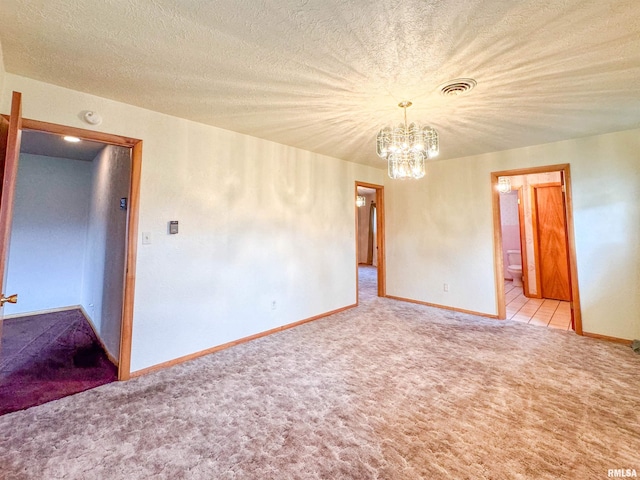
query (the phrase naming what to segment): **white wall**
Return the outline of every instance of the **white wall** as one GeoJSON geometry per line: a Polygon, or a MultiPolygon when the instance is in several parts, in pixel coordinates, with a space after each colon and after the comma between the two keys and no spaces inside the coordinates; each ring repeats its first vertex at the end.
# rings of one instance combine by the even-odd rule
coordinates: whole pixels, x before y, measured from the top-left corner
{"type": "Polygon", "coordinates": [[[130,149],[108,145],[92,161],[92,187],[89,211],[82,294],[82,305],[90,317],[105,346],[113,358],[118,358],[120,343],[126,245],[127,211],[120,209],[120,199],[129,196],[131,164],[130,149]]]}
{"type": "Polygon", "coordinates": [[[386,183],[388,294],[492,314],[497,312],[494,286],[493,231],[489,172],[494,171],[571,162],[577,256],[584,331],[623,338],[640,338],[640,206],[640,129],[507,151],[430,163],[427,177],[419,182],[385,181],[385,172],[181,119],[9,74],[1,98],[0,112],[8,113],[11,90],[24,92],[24,117],[88,129],[78,116],[80,110],[97,110],[105,119],[99,130],[144,139],[139,232],[152,232],[153,244],[138,246],[132,358],[132,371],[351,304],[355,301],[353,182],[386,183]],[[167,236],[167,221],[180,220],[181,234],[167,236]],[[450,292],[443,292],[442,283],[449,282],[450,292]]]}
{"type": "Polygon", "coordinates": [[[152,244],[138,246],[132,351],[132,371],[356,303],[353,187],[355,180],[380,184],[386,172],[143,109],[7,73],[0,111],[8,112],[11,90],[22,91],[24,117],[82,128],[90,128],[78,117],[82,110],[95,110],[105,118],[98,130],[144,140],[139,231],[152,233],[152,244]],[[180,234],[168,236],[167,221],[179,220],[180,234]]]}
{"type": "Polygon", "coordinates": [[[393,295],[490,314],[497,314],[494,282],[493,235],[490,172],[535,166],[571,163],[573,207],[578,273],[584,331],[627,339],[640,338],[640,190],[640,130],[627,131],[463,158],[429,163],[426,179],[413,183],[387,181],[387,292],[393,295]],[[444,282],[449,283],[450,292],[443,292],[444,282]]]}
{"type": "Polygon", "coordinates": [[[17,179],[6,291],[19,294],[19,303],[5,305],[5,315],[38,311],[80,304],[86,234],[91,183],[91,162],[26,154],[21,154],[17,179]]]}
{"type": "MultiPolygon", "coordinates": [[[[509,265],[508,250],[521,250],[518,195],[517,190],[512,190],[511,192],[499,195],[501,224],[503,248],[503,260],[504,268],[503,275],[505,279],[511,279],[514,277],[506,270],[509,265]]],[[[526,271],[526,267],[522,268],[526,271]]]]}
{"type": "Polygon", "coordinates": [[[2,46],[0,42],[0,94],[2,94],[5,80],[6,72],[4,64],[2,46]]]}

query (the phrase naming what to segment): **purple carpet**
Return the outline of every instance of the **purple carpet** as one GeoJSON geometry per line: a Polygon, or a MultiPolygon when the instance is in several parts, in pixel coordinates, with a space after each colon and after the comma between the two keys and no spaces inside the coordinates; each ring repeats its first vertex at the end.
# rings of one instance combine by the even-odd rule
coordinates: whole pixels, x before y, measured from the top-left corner
{"type": "Polygon", "coordinates": [[[89,324],[80,310],[65,311],[10,319],[4,321],[2,332],[2,343],[0,353],[0,415],[38,405],[117,380],[117,370],[107,357],[89,324]]]}

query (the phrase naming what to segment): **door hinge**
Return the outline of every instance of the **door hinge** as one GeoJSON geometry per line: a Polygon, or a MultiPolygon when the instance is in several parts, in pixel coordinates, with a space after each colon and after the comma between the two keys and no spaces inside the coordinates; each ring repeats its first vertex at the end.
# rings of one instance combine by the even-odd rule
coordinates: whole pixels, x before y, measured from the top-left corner
{"type": "Polygon", "coordinates": [[[566,188],[565,184],[562,184],[562,192],[565,193],[566,193],[566,188]]]}

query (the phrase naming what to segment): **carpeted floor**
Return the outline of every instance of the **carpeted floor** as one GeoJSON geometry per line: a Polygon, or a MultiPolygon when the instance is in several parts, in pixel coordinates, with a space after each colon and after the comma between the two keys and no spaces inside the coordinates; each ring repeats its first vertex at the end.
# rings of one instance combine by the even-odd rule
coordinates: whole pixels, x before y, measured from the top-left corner
{"type": "Polygon", "coordinates": [[[117,369],[108,359],[90,326],[80,310],[67,310],[63,311],[4,320],[2,346],[0,353],[0,415],[38,405],[117,380],[117,369]]]}
{"type": "MultiPolygon", "coordinates": [[[[484,479],[605,479],[609,469],[640,469],[640,356],[626,346],[580,337],[570,333],[506,321],[502,322],[376,297],[372,291],[364,291],[357,308],[124,383],[114,383],[30,409],[0,417],[0,477],[15,479],[484,479]]],[[[373,269],[362,268],[361,279],[371,289],[373,269]]]]}

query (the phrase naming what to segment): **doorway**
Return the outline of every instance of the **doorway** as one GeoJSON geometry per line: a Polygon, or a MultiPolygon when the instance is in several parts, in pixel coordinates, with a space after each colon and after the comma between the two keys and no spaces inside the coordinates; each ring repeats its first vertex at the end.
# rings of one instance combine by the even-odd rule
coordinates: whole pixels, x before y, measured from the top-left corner
{"type": "Polygon", "coordinates": [[[130,150],[130,163],[129,172],[130,184],[126,198],[126,217],[124,251],[124,267],[120,273],[123,280],[123,285],[121,291],[122,300],[120,309],[119,330],[119,337],[116,341],[119,345],[119,350],[117,354],[118,380],[126,380],[130,378],[131,343],[133,306],[133,296],[135,284],[135,263],[137,247],[137,232],[139,201],[139,191],[141,164],[142,146],[141,140],[59,125],[34,120],[22,119],[21,129],[30,131],[47,133],[59,136],[71,136],[92,142],[98,142],[112,146],[124,147],[130,150]]]}
{"type": "Polygon", "coordinates": [[[362,182],[356,182],[355,187],[356,204],[355,208],[356,232],[356,280],[357,304],[359,301],[361,288],[365,287],[378,296],[386,296],[385,271],[384,230],[385,226],[384,217],[384,186],[362,182]]]}
{"type": "Polygon", "coordinates": [[[568,328],[582,334],[574,239],[569,164],[496,172],[491,173],[494,220],[495,273],[498,311],[499,319],[510,318],[526,322],[529,315],[530,323],[558,328],[568,328]],[[517,193],[518,204],[515,216],[507,203],[517,193]],[[499,178],[508,180],[509,187],[500,194],[498,190],[499,178]],[[517,228],[510,225],[510,218],[516,218],[517,228]],[[518,278],[510,281],[515,271],[518,278]],[[523,309],[514,316],[514,309],[523,309]],[[515,231],[519,237],[514,241],[515,231]]]}

